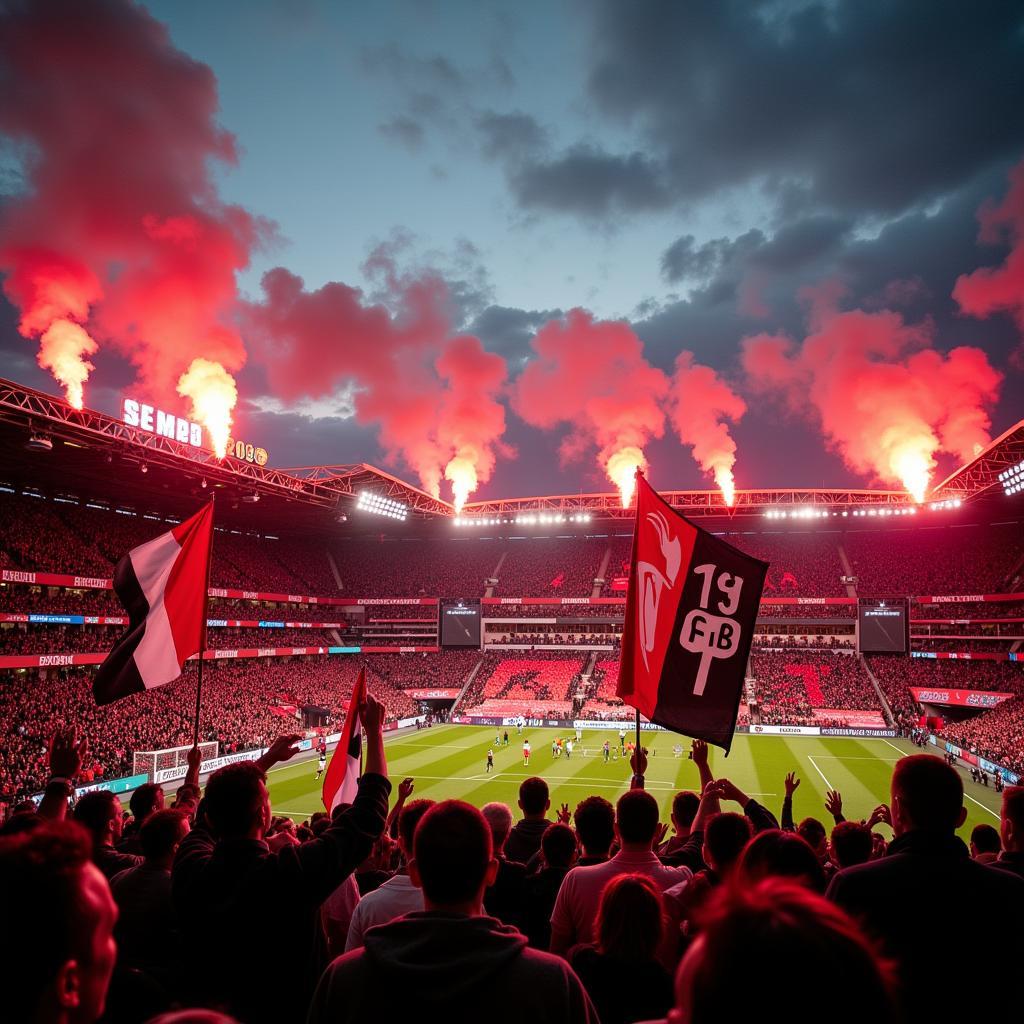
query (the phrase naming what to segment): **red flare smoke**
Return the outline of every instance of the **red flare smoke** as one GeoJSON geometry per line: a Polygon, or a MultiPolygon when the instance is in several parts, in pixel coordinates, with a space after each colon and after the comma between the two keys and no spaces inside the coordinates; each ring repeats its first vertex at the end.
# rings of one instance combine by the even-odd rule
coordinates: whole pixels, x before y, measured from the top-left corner
{"type": "Polygon", "coordinates": [[[244,319],[275,394],[290,402],[302,397],[321,398],[345,388],[353,389],[356,420],[379,425],[379,440],[389,461],[401,460],[416,472],[424,489],[439,497],[442,478],[450,481],[455,505],[459,509],[471,493],[492,474],[497,454],[511,454],[500,442],[505,428],[504,409],[499,400],[508,371],[502,357],[485,351],[476,337],[452,337],[445,308],[449,296],[443,280],[430,274],[401,279],[383,254],[373,257],[373,270],[381,275],[398,308],[394,315],[386,306],[367,304],[359,290],[334,281],[313,292],[305,291],[302,280],[281,267],[270,271],[263,279],[264,302],[246,306],[244,319]]]}
{"type": "Polygon", "coordinates": [[[95,345],[115,348],[134,363],[150,397],[172,406],[180,377],[198,357],[236,371],[246,360],[243,344],[232,323],[236,298],[235,273],[248,264],[249,254],[265,227],[243,210],[220,202],[210,171],[212,161],[234,162],[234,139],[216,125],[217,87],[212,71],[174,48],[164,27],[139,6],[117,0],[36,0],[32,3],[7,5],[0,17],[0,131],[24,152],[25,191],[9,200],[0,211],[0,271],[5,272],[4,292],[21,309],[20,333],[43,340],[39,359],[67,387],[70,400],[79,402],[95,345]]]}
{"type": "Polygon", "coordinates": [[[563,459],[573,458],[592,445],[599,447],[599,464],[619,489],[624,508],[632,498],[635,470],[646,466],[643,448],[649,440],[663,436],[665,418],[660,405],[669,389],[667,376],[644,359],[640,339],[624,322],[596,321],[586,310],[574,309],[564,319],[551,321],[538,331],[532,342],[536,357],[528,364],[516,384],[514,407],[526,422],[546,430],[567,422],[572,428],[562,445],[563,459]]]}
{"type": "Polygon", "coordinates": [[[732,507],[735,496],[733,469],[736,459],[736,444],[731,435],[726,421],[736,423],[746,413],[746,404],[710,367],[695,364],[693,353],[684,351],[677,357],[675,374],[672,379],[669,416],[681,442],[692,447],[694,457],[704,471],[712,474],[726,504],[732,507]]]}
{"type": "Polygon", "coordinates": [[[990,410],[997,398],[1002,375],[992,368],[983,350],[961,346],[944,355],[934,349],[929,325],[907,324],[895,311],[841,311],[821,292],[811,314],[811,332],[799,346],[782,335],[760,335],[744,339],[742,362],[753,389],[783,393],[793,413],[817,415],[827,438],[852,470],[891,483],[901,483],[919,502],[924,499],[940,450],[967,461],[989,442],[990,410]]]}
{"type": "Polygon", "coordinates": [[[1011,171],[1009,189],[1001,204],[984,206],[979,212],[981,227],[979,241],[993,245],[1008,237],[1013,248],[1002,265],[994,268],[982,268],[958,277],[952,296],[965,314],[983,319],[1000,310],[1010,313],[1024,333],[1024,160],[1011,171]]]}

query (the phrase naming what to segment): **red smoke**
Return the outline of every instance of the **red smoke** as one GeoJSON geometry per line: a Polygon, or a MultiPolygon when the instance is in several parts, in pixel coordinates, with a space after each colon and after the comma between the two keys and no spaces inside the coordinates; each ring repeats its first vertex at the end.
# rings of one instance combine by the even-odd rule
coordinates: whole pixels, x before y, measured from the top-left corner
{"type": "Polygon", "coordinates": [[[954,288],[953,297],[964,313],[983,319],[995,312],[1005,311],[1013,315],[1022,331],[1024,331],[1024,160],[1010,173],[1010,187],[1000,206],[985,205],[979,212],[981,227],[979,238],[982,243],[996,244],[1008,238],[1013,248],[1001,267],[983,268],[959,277],[954,288]]]}
{"type": "Polygon", "coordinates": [[[242,210],[219,201],[209,168],[213,161],[235,162],[234,139],[216,125],[217,87],[212,71],[174,48],[165,29],[140,7],[116,0],[35,0],[7,6],[0,18],[0,130],[24,152],[25,191],[9,200],[0,213],[0,271],[5,272],[4,292],[21,309],[20,333],[43,341],[39,358],[67,387],[71,399],[88,374],[87,358],[97,344],[114,347],[134,363],[151,396],[171,405],[180,378],[198,357],[235,371],[246,361],[242,340],[232,322],[236,298],[235,273],[245,266],[264,226],[242,210]]]}
{"type": "Polygon", "coordinates": [[[400,278],[388,258],[379,252],[371,260],[371,270],[382,278],[398,307],[394,313],[384,306],[367,303],[359,290],[334,281],[315,291],[305,291],[302,280],[281,267],[268,272],[263,279],[264,302],[246,306],[244,319],[274,392],[289,402],[302,397],[321,398],[352,388],[357,421],[378,424],[381,443],[389,460],[400,459],[416,472],[424,489],[438,497],[443,477],[451,481],[457,506],[493,473],[496,454],[506,452],[500,440],[505,428],[504,409],[499,400],[508,372],[503,358],[485,351],[476,337],[453,337],[446,309],[449,294],[443,280],[431,274],[400,278]]]}
{"type": "Polygon", "coordinates": [[[562,445],[563,458],[575,457],[592,444],[599,448],[599,463],[620,490],[625,508],[631,499],[635,469],[647,466],[643,451],[647,442],[664,434],[664,416],[661,405],[668,392],[668,378],[644,359],[640,340],[625,322],[595,321],[591,314],[581,309],[572,309],[564,319],[551,321],[539,330],[531,343],[537,355],[520,375],[514,395],[515,409],[526,422],[546,430],[567,422],[572,428],[562,445]]]}
{"type": "Polygon", "coordinates": [[[793,412],[817,416],[827,438],[852,470],[892,484],[901,483],[919,501],[923,500],[940,450],[967,461],[989,442],[990,409],[997,397],[1002,375],[991,367],[983,350],[961,346],[944,355],[933,348],[930,325],[905,323],[899,314],[889,310],[870,313],[859,310],[840,312],[831,300],[835,297],[819,293],[811,315],[811,332],[799,346],[782,335],[760,335],[744,339],[742,361],[753,389],[782,393],[793,412]]]}
{"type": "Polygon", "coordinates": [[[746,412],[746,404],[710,367],[694,364],[693,353],[684,351],[677,357],[670,398],[669,416],[681,442],[692,447],[694,457],[704,471],[711,473],[722,492],[726,504],[731,506],[734,500],[735,486],[732,470],[736,460],[736,446],[726,421],[737,422],[746,412]]]}

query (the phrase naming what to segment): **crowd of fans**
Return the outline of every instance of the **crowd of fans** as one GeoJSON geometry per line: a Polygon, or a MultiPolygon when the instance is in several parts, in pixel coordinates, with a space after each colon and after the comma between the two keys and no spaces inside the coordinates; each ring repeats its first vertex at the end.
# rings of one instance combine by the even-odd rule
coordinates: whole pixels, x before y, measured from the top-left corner
{"type": "Polygon", "coordinates": [[[508,657],[495,653],[484,654],[483,663],[456,708],[459,714],[486,716],[511,714],[517,706],[527,717],[560,715],[564,717],[568,712],[584,666],[583,658],[552,654],[533,654],[529,657],[508,657]]]}
{"type": "Polygon", "coordinates": [[[724,539],[755,557],[770,563],[764,590],[765,597],[803,597],[846,596],[846,588],[839,582],[844,570],[838,554],[839,534],[790,533],[778,534],[729,533],[724,539]]]}
{"type": "Polygon", "coordinates": [[[587,597],[591,595],[603,559],[608,547],[608,537],[574,538],[540,538],[509,542],[506,555],[497,574],[499,582],[494,590],[494,596],[569,597],[587,597]]]}
{"type": "Polygon", "coordinates": [[[943,726],[940,731],[943,737],[972,752],[1024,776],[1024,695],[1019,695],[1001,703],[995,708],[977,717],[957,723],[949,723],[943,726]]]}
{"type": "MultiPolygon", "coordinates": [[[[1024,786],[1004,791],[998,828],[979,824],[967,844],[955,834],[966,818],[962,777],[939,757],[906,756],[894,765],[887,804],[851,808],[831,789],[819,813],[796,821],[793,805],[802,780],[793,771],[776,784],[785,794],[775,811],[711,771],[706,744],[694,740],[688,755],[695,789],[675,793],[668,823],[644,785],[646,754],[632,754],[633,784],[614,804],[595,794],[554,811],[545,780],[527,777],[518,788],[518,818],[506,804],[415,799],[415,777],[402,778],[393,802],[383,740],[384,710],[371,696],[364,710],[367,741],[364,771],[352,801],[302,822],[273,814],[265,771],[293,757],[295,736],[279,736],[257,761],[223,767],[200,790],[198,750],[173,801],[154,785],[133,793],[127,816],[112,792],[90,793],[69,807],[74,783],[91,755],[74,730],[61,730],[44,743],[45,794],[38,807],[22,806],[0,829],[0,909],[9,925],[0,930],[0,985],[10,1020],[96,1024],[274,1024],[295,1019],[320,1024],[424,1018],[513,1022],[534,1018],[574,1024],[705,1024],[755,1018],[783,980],[788,986],[787,1019],[802,1024],[827,1016],[841,1024],[870,1016],[881,1024],[917,1024],[935,1017],[935,973],[949,962],[949,934],[920,901],[939,898],[969,941],[957,945],[957,970],[966,978],[985,977],[994,956],[1014,965],[1024,954],[1024,786]],[[287,983],[264,984],[253,965],[262,965],[287,983]]],[[[942,1015],[964,1021],[1001,1005],[974,985],[948,984],[941,991],[942,1015]]]]}
{"type": "Polygon", "coordinates": [[[786,652],[758,650],[752,654],[750,668],[753,677],[763,720],[769,724],[821,724],[821,718],[815,716],[815,709],[880,710],[878,697],[858,658],[851,654],[830,655],[812,652],[796,655],[786,652]]]}

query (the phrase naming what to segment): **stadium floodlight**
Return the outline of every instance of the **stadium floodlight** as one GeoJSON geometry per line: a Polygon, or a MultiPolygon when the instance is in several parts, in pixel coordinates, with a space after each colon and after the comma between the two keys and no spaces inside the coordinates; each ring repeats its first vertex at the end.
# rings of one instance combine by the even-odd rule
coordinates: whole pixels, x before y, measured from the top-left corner
{"type": "Polygon", "coordinates": [[[406,520],[408,513],[408,507],[401,503],[370,491],[360,491],[356,507],[360,510],[400,521],[406,520]]]}

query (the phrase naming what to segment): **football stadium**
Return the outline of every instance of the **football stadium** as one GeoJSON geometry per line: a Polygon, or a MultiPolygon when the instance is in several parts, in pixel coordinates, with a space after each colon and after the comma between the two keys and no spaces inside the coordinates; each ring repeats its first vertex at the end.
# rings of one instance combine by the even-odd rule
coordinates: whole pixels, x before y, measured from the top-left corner
{"type": "Polygon", "coordinates": [[[914,1024],[1012,1015],[1024,942],[1024,6],[989,0],[865,4],[844,0],[592,0],[584,4],[387,0],[372,5],[303,0],[0,0],[0,1023],[20,1024],[352,1024],[420,1019],[497,1024],[748,1024],[776,1011],[791,1024],[914,1024]]]}

